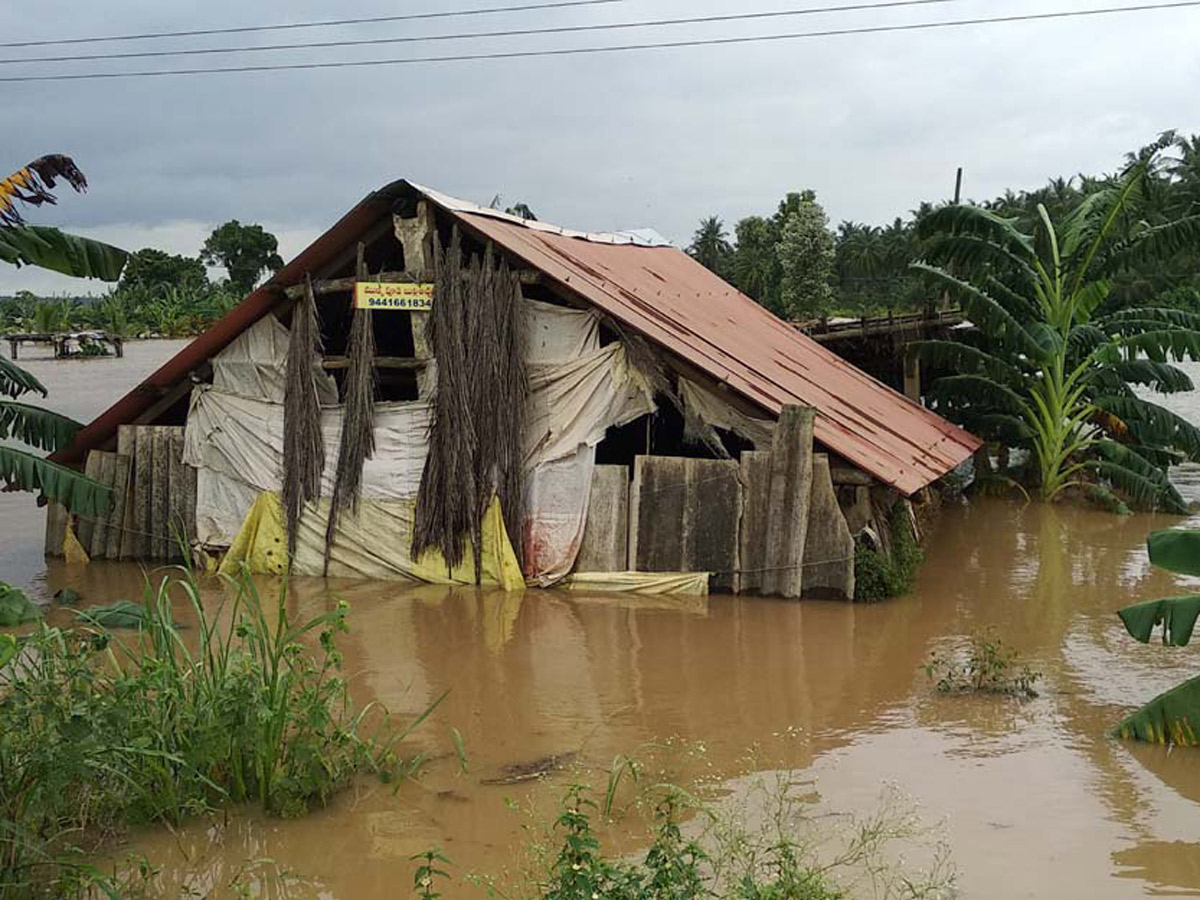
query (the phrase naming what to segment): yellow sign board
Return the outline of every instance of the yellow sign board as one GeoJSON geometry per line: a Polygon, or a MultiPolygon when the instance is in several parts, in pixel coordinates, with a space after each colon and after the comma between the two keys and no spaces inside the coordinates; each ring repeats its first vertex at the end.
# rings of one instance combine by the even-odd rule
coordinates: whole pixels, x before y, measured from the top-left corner
{"type": "Polygon", "coordinates": [[[432,308],[434,285],[430,284],[379,282],[360,282],[355,283],[355,304],[358,309],[427,311],[432,308]]]}

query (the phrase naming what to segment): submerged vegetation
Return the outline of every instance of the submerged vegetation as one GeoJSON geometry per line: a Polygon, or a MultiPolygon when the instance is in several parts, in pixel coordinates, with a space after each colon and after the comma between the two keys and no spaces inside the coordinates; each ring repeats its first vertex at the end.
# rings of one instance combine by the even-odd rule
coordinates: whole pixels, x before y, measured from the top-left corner
{"type": "MultiPolygon", "coordinates": [[[[1122,738],[1182,746],[1200,746],[1200,674],[1155,698],[1120,723],[1116,731],[1122,738]]],[[[1181,647],[1190,643],[1200,611],[1200,595],[1193,595],[1145,601],[1119,610],[1119,615],[1129,634],[1141,643],[1148,643],[1156,627],[1161,625],[1163,645],[1181,647]]],[[[1165,530],[1150,534],[1147,542],[1150,560],[1155,565],[1172,572],[1190,576],[1200,575],[1200,530],[1165,530]]]]}
{"type": "MultiPolygon", "coordinates": [[[[954,896],[955,875],[946,845],[937,832],[922,825],[909,803],[892,790],[885,790],[876,809],[865,815],[818,816],[805,787],[783,774],[766,774],[739,782],[721,799],[705,800],[703,789],[685,790],[665,781],[637,786],[629,807],[646,813],[647,831],[644,849],[630,853],[606,848],[602,833],[611,820],[611,795],[600,801],[586,785],[569,786],[552,825],[528,849],[528,863],[518,885],[501,885],[493,878],[478,878],[490,895],[533,900],[684,900],[846,900],[866,896],[882,900],[940,900],[954,896]],[[906,853],[919,859],[917,865],[905,859],[906,853]]],[[[415,877],[415,894],[421,898],[451,895],[445,857],[431,850],[415,877]]]]}
{"type": "Polygon", "coordinates": [[[324,803],[357,772],[369,772],[393,781],[418,763],[399,759],[395,747],[424,716],[399,731],[380,709],[352,707],[335,639],[347,629],[345,603],[309,619],[294,622],[288,610],[286,581],[268,603],[248,576],[226,580],[223,603],[207,612],[194,577],[186,573],[145,587],[143,627],[123,637],[89,623],[66,629],[43,624],[27,636],[0,635],[0,894],[6,898],[71,897],[90,885],[111,894],[112,883],[88,862],[107,837],[134,823],[174,824],[232,803],[252,803],[272,815],[296,816],[324,803]],[[195,618],[194,630],[183,631],[173,620],[174,594],[195,618]]]}
{"type": "Polygon", "coordinates": [[[1043,676],[1021,661],[1019,652],[989,630],[973,634],[965,647],[949,651],[939,651],[934,653],[924,667],[926,675],[941,693],[974,693],[999,694],[1029,699],[1039,696],[1034,686],[1043,676]]]}
{"type": "Polygon", "coordinates": [[[864,534],[855,538],[855,601],[879,601],[901,596],[911,588],[924,557],[915,532],[909,505],[903,502],[895,502],[887,516],[888,533],[886,541],[869,542],[864,534]]]}

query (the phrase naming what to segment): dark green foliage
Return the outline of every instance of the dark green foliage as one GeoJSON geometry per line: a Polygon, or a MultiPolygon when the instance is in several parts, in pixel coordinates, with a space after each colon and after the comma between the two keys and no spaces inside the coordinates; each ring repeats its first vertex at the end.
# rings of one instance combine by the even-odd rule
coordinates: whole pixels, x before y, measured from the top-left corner
{"type": "MultiPolygon", "coordinates": [[[[1200,675],[1164,693],[1124,719],[1117,728],[1118,736],[1156,743],[1195,746],[1200,745],[1200,675]]],[[[1119,610],[1119,615],[1128,633],[1141,643],[1148,643],[1157,627],[1162,626],[1162,643],[1167,646],[1181,647],[1190,644],[1200,612],[1200,594],[1145,601],[1119,610]]],[[[1179,529],[1152,532],[1147,541],[1151,564],[1190,577],[1200,574],[1200,531],[1179,529]]]]}
{"type": "Polygon", "coordinates": [[[373,772],[388,780],[407,772],[392,749],[403,736],[382,716],[371,733],[350,700],[335,639],[347,629],[345,603],[301,623],[291,619],[285,583],[268,609],[248,576],[227,583],[226,601],[215,612],[204,609],[195,580],[186,574],[146,588],[139,631],[124,637],[92,625],[67,630],[45,626],[18,641],[0,638],[0,897],[19,899],[70,895],[78,885],[86,855],[108,833],[134,823],[178,822],[228,803],[253,803],[272,815],[294,816],[323,804],[357,772],[373,772]],[[197,618],[198,642],[184,641],[172,620],[172,592],[181,597],[197,618]]]}
{"type": "Polygon", "coordinates": [[[41,618],[41,612],[37,606],[30,601],[24,592],[4,582],[0,582],[0,627],[12,627],[41,618]]]}
{"type": "Polygon", "coordinates": [[[855,601],[879,601],[903,595],[911,588],[924,557],[913,530],[907,505],[898,501],[892,507],[888,515],[889,542],[890,548],[886,550],[867,545],[861,535],[856,541],[855,570],[855,601]]]}
{"type": "Polygon", "coordinates": [[[276,237],[256,224],[243,225],[236,220],[231,220],[213,231],[205,243],[200,258],[209,265],[225,267],[231,286],[240,294],[245,295],[252,291],[264,272],[276,272],[284,265],[278,253],[278,243],[276,237]]]}
{"type": "Polygon", "coordinates": [[[18,402],[0,400],[0,440],[12,439],[40,449],[52,452],[69,445],[83,425],[76,421],[53,411],[18,402]]]}
{"type": "Polygon", "coordinates": [[[723,277],[729,277],[732,249],[723,221],[717,216],[712,216],[701,221],[686,252],[703,266],[723,277]]]}
{"type": "Polygon", "coordinates": [[[53,227],[21,225],[0,227],[0,261],[17,266],[27,265],[46,269],[70,276],[113,282],[119,278],[126,259],[126,252],[105,243],[65,233],[53,227]]]}
{"type": "Polygon", "coordinates": [[[111,500],[112,489],[73,470],[27,452],[0,445],[0,481],[16,489],[37,493],[66,507],[70,512],[87,517],[101,517],[107,514],[111,500]]]}
{"type": "Polygon", "coordinates": [[[188,288],[200,288],[208,285],[208,277],[204,263],[198,258],[172,254],[153,248],[144,248],[130,254],[120,281],[120,288],[162,289],[167,287],[188,288]]]}

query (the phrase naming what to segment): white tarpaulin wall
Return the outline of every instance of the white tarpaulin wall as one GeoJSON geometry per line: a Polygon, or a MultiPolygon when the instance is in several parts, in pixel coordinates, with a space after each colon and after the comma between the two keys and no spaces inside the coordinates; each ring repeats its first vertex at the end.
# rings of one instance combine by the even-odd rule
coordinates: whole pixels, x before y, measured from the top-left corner
{"type": "MultiPolygon", "coordinates": [[[[527,519],[524,534],[509,537],[525,543],[527,576],[542,585],[558,582],[573,567],[584,529],[595,449],[609,427],[621,425],[654,410],[651,387],[629,363],[621,343],[599,347],[598,319],[594,314],[526,300],[531,388],[526,439],[527,519]]],[[[271,317],[255,326],[214,359],[214,385],[194,389],[185,437],[184,461],[198,469],[197,536],[206,544],[228,547],[259,493],[279,490],[282,484],[283,421],[282,390],[288,332],[271,317]]],[[[426,455],[431,411],[427,401],[376,404],[376,453],[364,466],[362,490],[365,499],[404,502],[410,507],[418,492],[426,455]]],[[[326,451],[323,496],[331,494],[341,427],[341,408],[329,405],[321,411],[326,451]]],[[[409,521],[401,514],[394,521],[409,521]]]]}
{"type": "Polygon", "coordinates": [[[686,410],[707,425],[729,431],[754,444],[756,450],[770,450],[776,425],[775,420],[755,418],[742,413],[717,393],[699,384],[680,376],[679,381],[680,397],[686,410]]]}

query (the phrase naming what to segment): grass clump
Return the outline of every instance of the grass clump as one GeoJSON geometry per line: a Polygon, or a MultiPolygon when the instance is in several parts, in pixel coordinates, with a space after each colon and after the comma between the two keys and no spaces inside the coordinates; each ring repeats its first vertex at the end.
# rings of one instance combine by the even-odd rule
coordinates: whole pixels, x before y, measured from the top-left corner
{"type": "Polygon", "coordinates": [[[914,530],[908,505],[898,501],[890,509],[887,521],[889,539],[884,547],[872,546],[860,536],[856,541],[855,564],[855,601],[879,601],[901,596],[911,588],[924,556],[914,530]]]}
{"type": "MultiPolygon", "coordinates": [[[[947,900],[954,896],[955,877],[945,842],[924,827],[896,793],[886,792],[878,808],[867,816],[818,816],[811,806],[810,786],[795,782],[785,773],[768,773],[724,785],[721,796],[707,801],[672,784],[649,785],[634,806],[650,805],[651,819],[644,849],[629,854],[607,849],[601,838],[607,800],[595,800],[590,789],[576,784],[568,789],[550,830],[530,848],[531,865],[519,885],[502,887],[492,878],[475,878],[492,896],[516,900],[767,900],[947,900]],[[903,860],[905,850],[925,859],[928,864],[922,871],[903,860]]],[[[424,898],[435,889],[422,882],[417,896],[424,898]]],[[[448,883],[446,871],[436,874],[448,883]]]]}
{"type": "Polygon", "coordinates": [[[383,716],[352,708],[335,643],[346,629],[347,604],[300,622],[290,617],[285,581],[272,601],[265,604],[249,576],[227,580],[225,598],[214,612],[205,611],[195,579],[187,572],[145,589],[141,628],[121,638],[83,617],[74,629],[42,625],[22,639],[8,635],[0,660],[0,896],[7,898],[70,897],[97,890],[113,896],[113,880],[102,876],[86,862],[107,837],[134,823],[175,823],[230,803],[254,803],[272,815],[297,816],[325,802],[356,773],[368,771],[390,780],[406,771],[393,748],[403,736],[383,716]],[[184,633],[172,618],[172,593],[181,594],[194,613],[196,625],[184,633]]]}
{"type": "Polygon", "coordinates": [[[1044,676],[1021,661],[1019,652],[989,630],[974,634],[965,647],[934,652],[924,667],[927,677],[934,682],[938,691],[944,693],[975,693],[998,694],[1030,699],[1038,696],[1035,684],[1044,676]]]}

